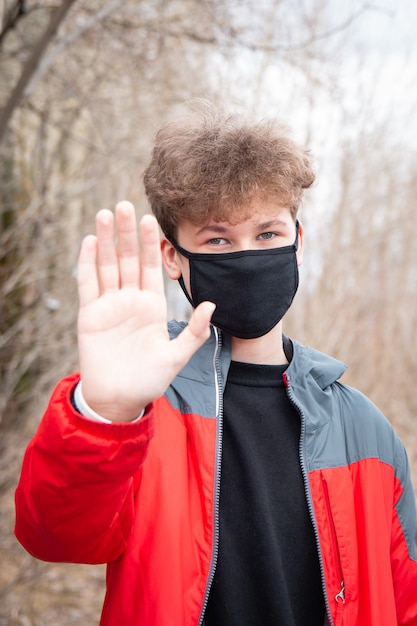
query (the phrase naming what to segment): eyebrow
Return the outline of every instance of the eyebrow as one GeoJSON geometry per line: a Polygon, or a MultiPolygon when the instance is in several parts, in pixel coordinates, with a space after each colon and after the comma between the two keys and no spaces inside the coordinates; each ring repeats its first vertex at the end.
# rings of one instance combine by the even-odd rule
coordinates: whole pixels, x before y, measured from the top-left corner
{"type": "Polygon", "coordinates": [[[229,230],[225,227],[221,226],[217,224],[209,224],[204,226],[197,231],[195,235],[197,236],[206,232],[219,233],[223,234],[227,232],[229,230]]]}
{"type": "MultiPolygon", "coordinates": [[[[219,224],[214,223],[212,224],[208,224],[199,229],[196,233],[196,236],[209,232],[211,233],[224,234],[228,232],[228,228],[219,224]]],[[[270,228],[275,226],[282,227],[287,227],[287,223],[285,221],[278,219],[274,219],[259,224],[255,224],[255,228],[258,230],[266,230],[270,228]]]]}
{"type": "Polygon", "coordinates": [[[279,219],[275,219],[257,225],[258,228],[263,230],[266,229],[276,226],[281,227],[286,227],[288,226],[287,222],[284,221],[279,219]]]}

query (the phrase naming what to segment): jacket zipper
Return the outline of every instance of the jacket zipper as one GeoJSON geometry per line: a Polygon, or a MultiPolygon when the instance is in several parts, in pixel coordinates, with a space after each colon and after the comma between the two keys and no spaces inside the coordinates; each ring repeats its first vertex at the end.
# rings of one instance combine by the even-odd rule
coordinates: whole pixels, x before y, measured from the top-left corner
{"type": "Polygon", "coordinates": [[[213,544],[211,562],[199,620],[198,626],[202,626],[204,622],[204,616],[207,606],[210,592],[214,577],[217,564],[219,543],[219,514],[220,492],[221,463],[222,451],[223,427],[223,386],[221,376],[219,356],[221,351],[222,343],[220,334],[216,327],[213,327],[216,338],[216,348],[213,357],[213,367],[215,376],[216,394],[216,420],[217,424],[216,431],[216,454],[214,484],[213,528],[213,544]]]}
{"type": "MultiPolygon", "coordinates": [[[[300,465],[303,478],[306,499],[310,517],[312,522],[315,538],[318,554],[323,593],[327,618],[329,626],[335,626],[331,614],[329,601],[325,583],[323,559],[321,549],[317,525],[316,521],[311,497],[305,458],[305,451],[304,447],[306,423],[305,415],[303,410],[294,398],[290,384],[290,379],[285,371],[283,377],[289,399],[300,415],[301,421],[301,430],[299,446],[299,451],[300,465]]],[[[344,584],[342,580],[341,585],[341,594],[343,590],[343,603],[344,601],[344,584]]]]}
{"type": "Polygon", "coordinates": [[[339,613],[345,601],[345,589],[343,573],[340,557],[340,552],[337,539],[336,529],[333,521],[333,517],[331,509],[328,485],[323,473],[321,473],[321,478],[323,482],[326,506],[328,515],[332,540],[332,547],[334,556],[337,564],[340,583],[340,591],[335,596],[335,600],[338,605],[337,612],[339,613]]]}
{"type": "Polygon", "coordinates": [[[336,607],[335,618],[335,626],[339,626],[342,620],[343,606],[345,603],[345,587],[338,543],[336,529],[334,524],[330,501],[327,481],[321,472],[321,478],[323,483],[325,500],[330,527],[332,542],[332,548],[335,560],[337,564],[339,580],[340,581],[340,591],[335,596],[336,607]]]}

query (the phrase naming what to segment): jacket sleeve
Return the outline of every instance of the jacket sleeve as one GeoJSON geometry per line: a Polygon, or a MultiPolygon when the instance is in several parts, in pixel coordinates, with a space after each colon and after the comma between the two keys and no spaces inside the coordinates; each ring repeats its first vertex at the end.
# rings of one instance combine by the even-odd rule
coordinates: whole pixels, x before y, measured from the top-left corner
{"type": "Polygon", "coordinates": [[[124,551],[133,523],[135,486],[140,477],[140,467],[144,460],[153,429],[152,408],[140,421],[129,424],[106,424],[86,419],[75,410],[71,403],[71,394],[80,377],[75,374],[61,381],[56,388],[37,432],[29,444],[25,454],[19,483],[15,494],[16,514],[15,534],[24,547],[34,556],[42,560],[85,563],[104,563],[113,561],[124,551]]]}
{"type": "Polygon", "coordinates": [[[398,442],[396,458],[396,483],[391,545],[391,563],[398,622],[398,626],[417,626],[417,515],[416,498],[411,482],[407,454],[402,444],[398,442]]]}

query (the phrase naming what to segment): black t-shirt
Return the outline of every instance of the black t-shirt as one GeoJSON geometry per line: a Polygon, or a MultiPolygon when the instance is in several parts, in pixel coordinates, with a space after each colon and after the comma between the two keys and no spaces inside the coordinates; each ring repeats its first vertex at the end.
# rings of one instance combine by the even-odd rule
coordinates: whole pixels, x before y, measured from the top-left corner
{"type": "Polygon", "coordinates": [[[210,593],[204,621],[205,626],[324,626],[325,612],[316,542],[308,510],[299,456],[300,416],[288,399],[282,377],[286,366],[257,365],[231,362],[224,398],[224,417],[223,450],[220,489],[220,528],[218,562],[210,593]]]}

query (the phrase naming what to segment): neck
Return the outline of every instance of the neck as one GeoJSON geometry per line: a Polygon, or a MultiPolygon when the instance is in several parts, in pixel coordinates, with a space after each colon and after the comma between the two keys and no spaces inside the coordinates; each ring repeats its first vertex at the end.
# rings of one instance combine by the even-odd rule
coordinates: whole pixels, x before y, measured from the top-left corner
{"type": "Polygon", "coordinates": [[[233,337],[231,341],[232,355],[232,360],[248,363],[270,365],[280,365],[288,362],[283,349],[282,338],[282,322],[272,329],[269,333],[261,337],[253,339],[241,339],[233,337]]]}

